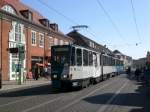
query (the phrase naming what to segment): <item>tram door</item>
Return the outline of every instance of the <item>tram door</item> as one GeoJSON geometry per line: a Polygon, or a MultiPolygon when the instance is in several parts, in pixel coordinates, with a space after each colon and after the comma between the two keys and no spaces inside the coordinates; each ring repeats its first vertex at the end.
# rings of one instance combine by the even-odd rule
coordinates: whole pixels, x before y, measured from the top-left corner
{"type": "Polygon", "coordinates": [[[93,53],[93,57],[94,67],[94,74],[95,78],[98,77],[99,77],[99,73],[98,60],[98,54],[97,53],[93,53]]]}

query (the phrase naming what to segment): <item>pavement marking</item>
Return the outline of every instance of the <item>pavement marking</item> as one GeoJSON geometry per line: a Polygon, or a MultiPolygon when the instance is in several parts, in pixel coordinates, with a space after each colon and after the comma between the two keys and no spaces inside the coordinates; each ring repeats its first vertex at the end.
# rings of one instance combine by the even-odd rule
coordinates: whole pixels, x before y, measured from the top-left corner
{"type": "Polygon", "coordinates": [[[2,107],[6,106],[20,102],[31,99],[31,98],[35,97],[34,95],[33,97],[29,97],[21,99],[11,102],[4,104],[0,105],[0,107],[2,107]]]}
{"type": "Polygon", "coordinates": [[[123,85],[120,89],[119,87],[119,91],[118,89],[113,96],[106,102],[106,104],[101,107],[100,108],[97,112],[104,112],[109,105],[107,104],[110,104],[118,95],[121,91],[121,90],[125,88],[125,87],[128,83],[130,81],[127,80],[123,85]]]}
{"type": "MultiPolygon", "coordinates": [[[[101,90],[106,87],[112,84],[113,83],[114,83],[114,81],[112,82],[107,84],[106,84],[103,86],[99,88],[98,88],[84,96],[81,97],[75,100],[67,105],[63,106],[63,107],[58,109],[58,110],[55,111],[60,112],[65,109],[80,101],[80,100],[85,98],[100,90],[101,90]]],[[[115,82],[116,82],[116,81],[115,80],[115,82]]]]}
{"type": "Polygon", "coordinates": [[[45,105],[56,101],[62,98],[64,96],[60,96],[62,97],[59,97],[49,101],[43,103],[32,107],[22,111],[23,112],[28,112],[37,108],[41,107],[45,105]]]}

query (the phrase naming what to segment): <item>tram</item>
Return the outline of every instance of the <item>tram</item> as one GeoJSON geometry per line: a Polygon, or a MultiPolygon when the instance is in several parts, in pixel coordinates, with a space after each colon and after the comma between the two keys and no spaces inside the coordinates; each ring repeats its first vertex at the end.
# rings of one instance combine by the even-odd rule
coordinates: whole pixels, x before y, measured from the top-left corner
{"type": "Polygon", "coordinates": [[[75,45],[55,45],[57,46],[52,46],[51,51],[51,74],[52,86],[56,88],[67,87],[81,87],[81,88],[89,86],[91,84],[97,83],[101,81],[102,80],[106,79],[112,75],[114,75],[118,73],[123,70],[123,62],[120,60],[106,54],[104,54],[100,52],[95,51],[91,49],[85,48],[81,46],[75,45]]]}

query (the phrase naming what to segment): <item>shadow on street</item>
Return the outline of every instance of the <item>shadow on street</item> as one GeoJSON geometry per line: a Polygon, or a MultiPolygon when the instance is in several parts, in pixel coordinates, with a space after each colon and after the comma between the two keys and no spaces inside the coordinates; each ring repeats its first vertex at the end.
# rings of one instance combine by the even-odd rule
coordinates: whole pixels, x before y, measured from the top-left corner
{"type": "MultiPolygon", "coordinates": [[[[110,102],[111,103],[107,105],[112,105],[125,106],[132,107],[136,109],[132,109],[128,112],[150,112],[150,84],[147,84],[142,81],[137,82],[134,77],[132,78],[126,77],[128,78],[132,81],[134,81],[137,86],[138,84],[138,88],[137,88],[134,93],[122,93],[118,94],[116,98],[115,97],[114,101],[110,102]]],[[[89,102],[89,103],[98,104],[106,104],[108,101],[115,93],[105,93],[107,94],[95,95],[97,96],[88,97],[82,100],[89,102]]]]}
{"type": "Polygon", "coordinates": [[[12,92],[11,92],[0,94],[0,97],[15,97],[30,96],[41,95],[56,94],[66,93],[80,90],[77,88],[67,89],[63,88],[65,89],[56,89],[51,87],[53,86],[49,85],[45,85],[43,86],[37,87],[26,89],[16,91],[12,92]]]}

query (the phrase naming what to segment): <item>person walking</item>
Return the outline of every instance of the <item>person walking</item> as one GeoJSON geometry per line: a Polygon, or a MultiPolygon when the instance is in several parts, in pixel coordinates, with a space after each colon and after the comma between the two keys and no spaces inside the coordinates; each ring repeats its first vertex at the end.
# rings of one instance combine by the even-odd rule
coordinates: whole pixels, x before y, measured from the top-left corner
{"type": "Polygon", "coordinates": [[[47,77],[48,73],[48,69],[46,64],[44,67],[44,76],[47,77]]]}
{"type": "Polygon", "coordinates": [[[38,72],[40,72],[38,66],[35,66],[35,72],[34,76],[35,74],[35,79],[38,80],[39,76],[40,73],[38,72]]]}
{"type": "Polygon", "coordinates": [[[149,83],[150,77],[150,68],[149,67],[145,67],[144,72],[144,81],[147,83],[149,83]]]}
{"type": "Polygon", "coordinates": [[[135,76],[137,81],[139,81],[140,76],[141,72],[139,68],[138,67],[135,71],[135,76]]]}

